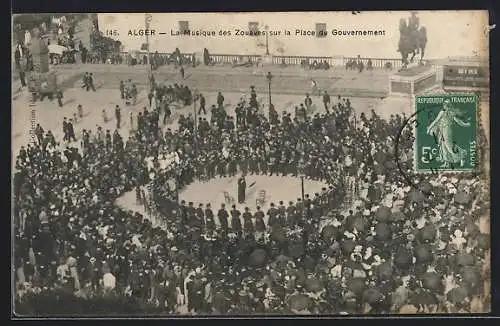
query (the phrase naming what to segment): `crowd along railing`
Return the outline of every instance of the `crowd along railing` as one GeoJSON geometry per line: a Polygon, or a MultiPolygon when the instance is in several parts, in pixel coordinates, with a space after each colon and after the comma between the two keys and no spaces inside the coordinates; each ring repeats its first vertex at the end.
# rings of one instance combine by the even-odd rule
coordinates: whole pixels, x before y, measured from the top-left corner
{"type": "MultiPolygon", "coordinates": [[[[401,68],[403,62],[398,58],[375,58],[363,57],[327,56],[301,56],[279,55],[274,55],[269,57],[273,64],[292,66],[311,65],[316,62],[318,64],[326,62],[330,67],[344,67],[351,62],[363,62],[366,69],[370,60],[373,68],[401,68]]],[[[259,55],[217,54],[209,54],[211,63],[217,65],[225,65],[242,64],[250,62],[256,64],[264,60],[265,56],[259,55]]],[[[146,54],[146,51],[136,51],[134,56],[138,56],[141,60],[146,54]]],[[[164,58],[170,57],[171,53],[162,53],[158,52],[157,55],[164,58]]],[[[128,52],[121,52],[120,55],[124,60],[125,63],[128,56],[128,52]]],[[[191,53],[182,53],[183,56],[190,59],[192,55],[191,53]]]]}

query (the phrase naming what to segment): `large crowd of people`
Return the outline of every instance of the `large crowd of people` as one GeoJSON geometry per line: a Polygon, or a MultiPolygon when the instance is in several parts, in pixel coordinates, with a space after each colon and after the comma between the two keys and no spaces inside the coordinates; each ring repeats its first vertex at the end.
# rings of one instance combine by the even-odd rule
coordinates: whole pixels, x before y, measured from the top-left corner
{"type": "Polygon", "coordinates": [[[127,139],[120,131],[84,130],[79,145],[55,138],[50,130],[36,138],[38,142],[21,148],[17,156],[14,189],[16,307],[25,314],[84,313],[131,313],[125,301],[146,312],[165,314],[318,314],[397,313],[405,306],[411,305],[424,312],[487,311],[489,268],[489,234],[481,233],[479,224],[489,208],[488,190],[480,174],[443,175],[417,175],[412,172],[413,135],[409,127],[396,139],[407,119],[403,114],[383,119],[374,112],[356,116],[349,100],[340,98],[325,113],[310,113],[300,104],[293,114],[271,108],[269,117],[258,110],[253,88],[248,102],[243,100],[230,110],[225,108],[222,93],[211,107],[210,118],[203,114],[195,121],[193,115],[179,116],[177,128],[164,125],[171,101],[196,100],[189,88],[176,92],[157,86],[150,94],[151,108],[140,112],[127,139]],[[212,203],[184,202],[178,198],[182,187],[194,181],[205,182],[212,178],[233,176],[241,174],[301,175],[326,182],[330,186],[321,192],[287,202],[271,203],[266,212],[261,208],[212,207],[212,203]],[[147,204],[148,216],[116,207],[115,200],[126,192],[136,190],[138,202],[147,204]],[[412,176],[414,183],[408,185],[407,176],[412,176]]]}

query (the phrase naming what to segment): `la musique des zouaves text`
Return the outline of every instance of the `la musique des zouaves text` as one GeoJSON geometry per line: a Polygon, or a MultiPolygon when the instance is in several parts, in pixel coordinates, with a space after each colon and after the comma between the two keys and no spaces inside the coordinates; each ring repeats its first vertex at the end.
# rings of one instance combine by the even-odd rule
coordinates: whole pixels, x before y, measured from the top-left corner
{"type": "MultiPolygon", "coordinates": [[[[190,30],[170,30],[170,33],[165,32],[153,29],[132,29],[128,31],[128,36],[155,36],[159,35],[178,36],[207,37],[212,37],[221,36],[225,37],[232,36],[275,36],[328,36],[328,35],[341,37],[348,36],[386,36],[386,30],[347,29],[335,29],[329,30],[319,30],[321,31],[299,29],[291,30],[279,30],[257,31],[239,29],[227,30],[206,30],[202,29],[190,30]]],[[[115,36],[117,31],[112,31],[115,36]]]]}

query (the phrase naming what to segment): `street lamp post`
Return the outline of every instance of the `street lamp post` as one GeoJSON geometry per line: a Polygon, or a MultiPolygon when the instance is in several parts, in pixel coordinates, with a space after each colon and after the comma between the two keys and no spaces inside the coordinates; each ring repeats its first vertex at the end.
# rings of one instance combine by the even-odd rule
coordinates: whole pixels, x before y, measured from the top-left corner
{"type": "Polygon", "coordinates": [[[266,76],[268,83],[268,87],[269,105],[269,118],[271,115],[272,100],[271,95],[271,83],[273,76],[271,73],[272,72],[268,72],[266,76]]]}
{"type": "Polygon", "coordinates": [[[177,172],[175,174],[175,196],[177,205],[179,205],[180,201],[179,200],[179,182],[177,172]]]}
{"type": "Polygon", "coordinates": [[[269,55],[270,54],[269,51],[268,37],[270,36],[268,36],[269,32],[269,28],[266,24],[265,28],[266,32],[265,34],[266,44],[266,55],[269,55]]]}
{"type": "Polygon", "coordinates": [[[305,199],[304,183],[304,176],[303,173],[300,177],[301,181],[301,196],[303,203],[305,199]]]}
{"type": "Polygon", "coordinates": [[[146,40],[146,41],[147,63],[146,61],[147,69],[147,76],[149,89],[150,92],[152,87],[151,82],[151,69],[150,56],[149,35],[150,23],[152,20],[152,15],[147,13],[145,15],[145,27],[147,31],[145,34],[146,40]]]}
{"type": "Polygon", "coordinates": [[[305,199],[304,182],[304,175],[302,171],[300,175],[301,185],[301,192],[302,206],[303,204],[301,214],[302,220],[304,223],[306,219],[305,208],[305,199]]]}
{"type": "Polygon", "coordinates": [[[197,122],[197,114],[196,103],[198,99],[199,95],[199,93],[197,89],[196,88],[193,92],[193,101],[194,119],[194,132],[195,148],[195,152],[197,152],[198,143],[197,138],[197,131],[198,127],[197,122]]]}

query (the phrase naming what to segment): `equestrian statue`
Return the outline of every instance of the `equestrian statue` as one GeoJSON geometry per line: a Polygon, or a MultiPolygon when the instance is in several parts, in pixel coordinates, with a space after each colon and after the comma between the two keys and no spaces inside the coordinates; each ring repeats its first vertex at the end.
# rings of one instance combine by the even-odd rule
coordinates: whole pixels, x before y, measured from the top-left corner
{"type": "Polygon", "coordinates": [[[403,66],[405,69],[409,63],[413,62],[416,55],[420,53],[420,62],[421,64],[425,54],[425,49],[427,41],[427,35],[425,27],[419,25],[419,19],[414,11],[406,23],[406,19],[400,19],[399,29],[400,33],[400,39],[398,45],[398,50],[401,54],[403,66]],[[411,55],[410,59],[409,59],[410,53],[411,55]]]}

